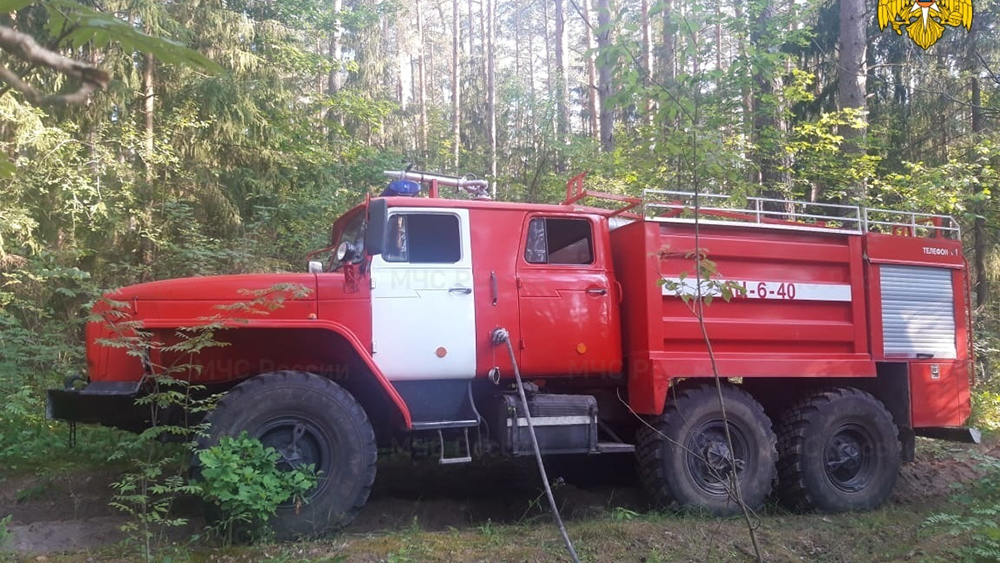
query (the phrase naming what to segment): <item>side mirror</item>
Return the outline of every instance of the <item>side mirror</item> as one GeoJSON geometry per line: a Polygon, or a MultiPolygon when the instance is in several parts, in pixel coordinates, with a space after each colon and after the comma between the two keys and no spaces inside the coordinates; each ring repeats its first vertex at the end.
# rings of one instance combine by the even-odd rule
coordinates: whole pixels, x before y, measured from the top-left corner
{"type": "Polygon", "coordinates": [[[308,261],[308,273],[322,273],[324,270],[323,263],[320,261],[308,261]]]}
{"type": "Polygon", "coordinates": [[[386,200],[378,198],[370,200],[367,211],[367,216],[365,236],[365,251],[370,255],[378,255],[382,253],[384,249],[386,237],[386,230],[388,219],[388,212],[386,200]]]}

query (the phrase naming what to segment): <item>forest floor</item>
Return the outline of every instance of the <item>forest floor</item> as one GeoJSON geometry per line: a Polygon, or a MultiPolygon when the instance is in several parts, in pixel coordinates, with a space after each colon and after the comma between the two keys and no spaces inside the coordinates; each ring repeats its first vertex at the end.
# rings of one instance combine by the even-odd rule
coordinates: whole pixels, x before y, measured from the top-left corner
{"type": "MultiPolygon", "coordinates": [[[[204,525],[192,503],[181,503],[179,511],[190,518],[187,525],[170,529],[166,538],[158,538],[155,561],[327,561],[331,562],[474,561],[567,561],[560,538],[547,509],[531,459],[516,462],[440,467],[432,463],[382,462],[371,498],[356,522],[342,534],[328,540],[251,546],[216,547],[200,532],[204,525]]],[[[865,513],[831,515],[790,513],[777,506],[768,506],[754,522],[761,552],[767,562],[837,562],[950,561],[963,539],[925,521],[932,514],[957,510],[953,494],[982,475],[982,461],[1000,457],[1000,443],[994,438],[979,446],[919,440],[917,462],[905,464],[892,497],[882,509],[865,513]]],[[[604,458],[594,465],[567,459],[550,467],[550,477],[564,477],[554,491],[582,560],[654,563],[660,561],[732,562],[752,560],[752,545],[743,519],[716,519],[694,515],[648,512],[642,492],[636,487],[630,458],[604,458]]],[[[108,505],[117,476],[111,470],[94,468],[55,475],[0,475],[0,516],[11,515],[10,523],[0,527],[0,562],[43,561],[72,563],[143,560],[137,536],[120,531],[130,520],[108,505]]]]}

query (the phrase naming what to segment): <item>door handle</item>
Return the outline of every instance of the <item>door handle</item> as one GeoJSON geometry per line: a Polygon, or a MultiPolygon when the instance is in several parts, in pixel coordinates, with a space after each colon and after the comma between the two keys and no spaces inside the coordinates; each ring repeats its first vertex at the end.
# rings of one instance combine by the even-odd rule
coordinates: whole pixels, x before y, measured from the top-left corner
{"type": "Polygon", "coordinates": [[[606,295],[607,293],[607,289],[603,288],[590,288],[586,290],[588,294],[595,295],[606,295]]]}
{"type": "Polygon", "coordinates": [[[471,294],[472,290],[471,288],[463,287],[453,287],[448,290],[450,294],[454,293],[467,294],[465,295],[471,294]]]}
{"type": "Polygon", "coordinates": [[[491,270],[490,276],[490,280],[492,296],[492,305],[496,307],[498,300],[498,288],[496,272],[491,270]]]}

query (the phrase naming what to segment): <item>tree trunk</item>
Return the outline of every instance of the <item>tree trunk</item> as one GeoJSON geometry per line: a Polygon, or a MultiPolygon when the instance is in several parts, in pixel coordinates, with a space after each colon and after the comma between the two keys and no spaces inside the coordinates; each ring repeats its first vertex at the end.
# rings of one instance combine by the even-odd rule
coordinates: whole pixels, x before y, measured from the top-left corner
{"type": "MultiPolygon", "coordinates": [[[[609,153],[614,150],[613,131],[613,109],[610,102],[611,90],[611,68],[607,61],[598,67],[599,82],[600,108],[599,120],[600,124],[600,140],[602,152],[609,153]]],[[[597,8],[598,16],[598,28],[597,41],[599,49],[604,50],[610,48],[610,26],[611,14],[609,0],[598,0],[597,8]]]]}
{"type": "Polygon", "coordinates": [[[715,11],[714,26],[716,49],[716,70],[722,70],[723,66],[722,49],[722,0],[716,0],[715,5],[715,11]]]}
{"type": "Polygon", "coordinates": [[[674,0],[663,0],[662,22],[661,39],[659,61],[660,81],[664,86],[668,86],[676,78],[675,63],[675,31],[673,21],[673,16],[674,0]]]}
{"type": "Polygon", "coordinates": [[[651,39],[651,27],[649,15],[649,0],[641,0],[640,10],[641,14],[642,58],[642,63],[644,67],[641,72],[643,84],[647,91],[645,98],[645,114],[649,125],[652,126],[654,117],[654,108],[653,97],[649,91],[652,83],[651,78],[653,70],[653,55],[651,39]]]}
{"type": "MultiPolygon", "coordinates": [[[[976,273],[975,280],[975,304],[977,308],[985,305],[989,298],[989,282],[986,272],[986,258],[990,245],[985,219],[986,203],[983,198],[983,192],[988,181],[983,178],[975,184],[972,202],[972,210],[974,214],[973,233],[973,266],[976,273]]],[[[977,61],[978,28],[974,28],[964,37],[964,51],[965,69],[970,75],[971,125],[975,143],[982,143],[984,127],[981,86],[977,61]]],[[[986,360],[980,363],[988,376],[990,365],[986,360]]]]}
{"type": "Polygon", "coordinates": [[[588,98],[587,112],[588,110],[589,133],[594,139],[600,139],[599,131],[598,118],[599,107],[598,102],[597,76],[593,52],[596,47],[593,30],[591,26],[591,0],[582,0],[582,12],[586,37],[586,45],[589,53],[586,57],[586,64],[588,80],[588,86],[587,90],[588,98]]]}
{"type": "MultiPolygon", "coordinates": [[[[841,110],[855,108],[863,111],[865,107],[866,81],[867,66],[866,61],[866,9],[864,0],[840,0],[839,8],[840,22],[838,41],[839,46],[838,75],[838,105],[841,110]]],[[[862,148],[860,143],[864,135],[864,130],[846,126],[840,128],[840,134],[844,138],[843,149],[846,154],[854,156],[860,155],[862,148]]],[[[854,200],[863,201],[866,195],[866,186],[862,184],[854,187],[849,194],[854,200]]]]}
{"type": "Polygon", "coordinates": [[[480,0],[480,16],[479,20],[480,32],[480,47],[479,51],[480,67],[482,69],[481,76],[483,86],[485,87],[487,83],[487,67],[486,54],[488,38],[487,25],[487,12],[489,8],[488,3],[492,0],[480,0]]]}
{"type": "Polygon", "coordinates": [[[154,156],[154,143],[155,135],[154,126],[155,94],[154,73],[155,59],[151,53],[144,56],[143,75],[142,81],[143,85],[144,150],[145,170],[145,177],[147,181],[152,181],[154,174],[153,160],[154,156]]]}
{"type": "MultiPolygon", "coordinates": [[[[978,199],[982,197],[983,183],[979,182],[976,187],[975,216],[973,234],[973,243],[974,265],[976,272],[976,281],[975,290],[977,307],[981,307],[987,302],[989,295],[989,286],[986,271],[985,261],[987,252],[987,241],[983,202],[978,199]]],[[[983,130],[983,125],[981,101],[981,90],[978,76],[972,75],[971,82],[972,128],[974,133],[977,137],[983,130]]]]}
{"type": "Polygon", "coordinates": [[[487,5],[486,14],[487,39],[486,57],[487,61],[486,70],[488,100],[487,106],[488,119],[489,155],[489,168],[490,180],[495,185],[497,174],[497,148],[495,78],[495,0],[485,0],[487,5]]]}
{"type": "MultiPolygon", "coordinates": [[[[555,27],[554,31],[555,59],[555,89],[557,112],[556,118],[557,122],[557,136],[560,144],[568,144],[569,113],[568,94],[568,83],[565,59],[567,55],[564,10],[563,0],[555,0],[555,27]]],[[[556,161],[556,168],[559,173],[565,171],[565,164],[560,156],[556,161]]]]}
{"type": "MultiPolygon", "coordinates": [[[[784,199],[789,197],[790,178],[783,164],[787,164],[784,143],[787,135],[787,123],[779,97],[781,86],[777,64],[769,66],[762,65],[754,70],[753,77],[754,91],[751,98],[753,161],[756,169],[753,180],[762,187],[762,192],[767,198],[784,199]]],[[[767,0],[754,8],[761,10],[754,14],[750,39],[753,49],[763,50],[769,47],[764,43],[775,39],[765,39],[771,36],[769,28],[774,25],[775,13],[775,0],[767,0]]]]}
{"type": "Polygon", "coordinates": [[[452,37],[452,113],[453,167],[458,172],[461,140],[460,133],[461,110],[460,99],[460,62],[459,57],[460,35],[459,0],[453,0],[452,37]]]}
{"type": "MultiPolygon", "coordinates": [[[[549,25],[549,13],[548,11],[550,2],[542,0],[543,14],[543,38],[545,69],[545,86],[546,98],[550,97],[555,88],[554,77],[552,49],[550,45],[549,37],[551,36],[549,25]]],[[[549,124],[550,130],[553,134],[558,134],[557,118],[555,115],[549,124]]]]}
{"type": "Polygon", "coordinates": [[[468,55],[470,58],[474,56],[474,15],[475,13],[473,0],[468,0],[468,55]]]}
{"type": "MultiPolygon", "coordinates": [[[[747,161],[752,161],[753,155],[752,151],[753,137],[752,121],[753,117],[753,94],[752,89],[747,80],[740,80],[741,106],[741,121],[740,125],[742,133],[751,139],[749,150],[743,154],[747,161]]],[[[747,45],[748,41],[747,34],[741,32],[738,36],[738,53],[746,63],[746,73],[752,75],[752,66],[747,55],[747,45]]],[[[737,2],[734,6],[734,13],[737,21],[744,21],[744,11],[741,3],[737,2]]],[[[748,181],[755,181],[752,177],[753,171],[748,171],[748,181]]]]}
{"type": "Polygon", "coordinates": [[[419,148],[422,159],[426,162],[428,155],[428,133],[427,104],[426,83],[424,49],[424,33],[420,0],[414,1],[415,9],[415,22],[417,30],[417,37],[418,45],[417,49],[418,83],[419,123],[420,133],[420,146],[419,148]]]}
{"type": "Polygon", "coordinates": [[[529,25],[527,31],[528,53],[528,91],[529,103],[531,110],[528,120],[530,124],[531,132],[530,145],[533,151],[537,151],[539,146],[539,120],[537,117],[537,99],[535,87],[537,77],[535,51],[535,38],[534,27],[529,25]]]}
{"type": "Polygon", "coordinates": [[[333,0],[333,10],[334,14],[333,29],[330,37],[329,56],[332,64],[328,80],[328,94],[335,94],[341,90],[343,77],[341,70],[341,64],[343,56],[342,49],[342,25],[339,17],[342,9],[342,0],[333,0]]]}

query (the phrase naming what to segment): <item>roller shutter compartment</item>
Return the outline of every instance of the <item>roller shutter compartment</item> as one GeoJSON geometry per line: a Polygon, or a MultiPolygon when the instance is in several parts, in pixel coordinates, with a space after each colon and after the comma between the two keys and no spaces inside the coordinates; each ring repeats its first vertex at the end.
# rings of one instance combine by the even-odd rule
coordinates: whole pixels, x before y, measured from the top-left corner
{"type": "Polygon", "coordinates": [[[886,357],[931,357],[939,359],[956,359],[956,336],[952,271],[945,268],[882,265],[880,269],[884,353],[886,357]]]}

